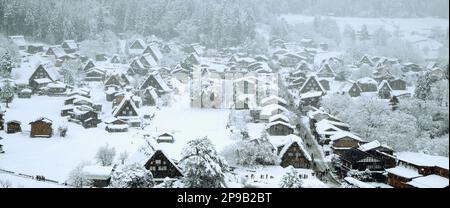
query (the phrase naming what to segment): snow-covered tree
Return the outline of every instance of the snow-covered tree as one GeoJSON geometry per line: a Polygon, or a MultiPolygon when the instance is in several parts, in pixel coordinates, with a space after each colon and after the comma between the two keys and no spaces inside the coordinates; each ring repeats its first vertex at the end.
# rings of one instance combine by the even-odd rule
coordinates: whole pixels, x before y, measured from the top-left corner
{"type": "Polygon", "coordinates": [[[415,93],[415,97],[422,100],[426,100],[430,99],[431,95],[431,89],[432,79],[430,73],[426,73],[426,74],[420,77],[419,78],[416,85],[415,93]]]}
{"type": "Polygon", "coordinates": [[[10,56],[9,52],[5,52],[0,59],[0,75],[3,77],[9,77],[10,74],[13,68],[13,63],[11,55],[10,56]]]}
{"type": "Polygon", "coordinates": [[[267,136],[267,132],[264,137],[253,141],[245,140],[240,141],[225,148],[224,153],[223,153],[226,159],[230,162],[234,164],[251,167],[259,165],[274,165],[278,163],[279,159],[275,152],[273,148],[274,148],[269,142],[267,136]]]}
{"type": "Polygon", "coordinates": [[[108,143],[107,145],[100,147],[95,157],[98,163],[102,165],[103,166],[108,166],[112,165],[116,152],[114,147],[109,147],[108,143]]]}
{"type": "Polygon", "coordinates": [[[111,187],[116,188],[149,188],[154,185],[153,176],[150,170],[144,169],[146,168],[142,166],[137,164],[130,164],[132,165],[120,166],[114,171],[111,177],[111,187]]]}
{"type": "Polygon", "coordinates": [[[189,141],[187,145],[183,150],[182,155],[181,166],[183,170],[185,178],[184,177],[184,182],[187,188],[217,188],[224,187],[225,183],[225,174],[228,170],[228,166],[221,156],[218,155],[214,147],[211,143],[209,139],[205,137],[206,138],[197,139],[189,141]]]}
{"type": "Polygon", "coordinates": [[[12,188],[12,185],[11,181],[4,179],[0,179],[0,188],[12,188]]]}
{"type": "Polygon", "coordinates": [[[85,172],[83,172],[83,168],[88,164],[86,163],[81,163],[73,170],[69,173],[69,177],[67,182],[68,184],[78,188],[82,188],[83,187],[88,186],[92,183],[87,179],[85,172]]]}
{"type": "Polygon", "coordinates": [[[9,108],[9,103],[11,103],[14,97],[15,90],[14,87],[11,82],[13,82],[9,79],[5,79],[3,82],[3,86],[1,88],[0,95],[0,99],[6,104],[6,108],[9,108]]]}
{"type": "Polygon", "coordinates": [[[283,175],[282,179],[281,184],[280,183],[281,188],[302,188],[303,182],[298,171],[296,171],[294,167],[290,166],[289,165],[287,172],[283,175]]]}
{"type": "Polygon", "coordinates": [[[367,27],[368,26],[364,24],[363,26],[362,24],[361,30],[359,32],[359,38],[361,41],[365,41],[370,40],[370,37],[369,32],[367,27]]]}
{"type": "Polygon", "coordinates": [[[373,36],[373,40],[375,45],[380,46],[386,46],[389,38],[390,38],[391,35],[389,33],[384,27],[381,27],[374,31],[373,36]]]}

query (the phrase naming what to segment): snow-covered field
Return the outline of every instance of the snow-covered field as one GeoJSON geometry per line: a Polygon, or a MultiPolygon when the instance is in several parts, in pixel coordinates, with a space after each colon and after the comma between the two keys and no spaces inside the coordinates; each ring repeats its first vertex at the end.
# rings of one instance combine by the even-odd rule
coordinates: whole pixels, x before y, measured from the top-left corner
{"type": "MultiPolygon", "coordinates": [[[[167,132],[173,134],[176,140],[174,144],[162,144],[161,146],[173,159],[178,159],[184,146],[190,140],[207,136],[219,151],[228,144],[233,143],[229,139],[229,133],[226,128],[229,110],[203,109],[190,109],[188,94],[182,94],[172,106],[162,108],[155,113],[155,118],[145,130],[131,128],[129,132],[121,133],[109,133],[104,130],[104,124],[100,124],[98,128],[85,129],[80,125],[68,122],[59,113],[64,104],[65,97],[34,96],[30,99],[15,99],[8,110],[5,117],[6,121],[13,120],[21,121],[23,132],[15,134],[6,134],[3,130],[0,134],[3,138],[2,143],[6,148],[6,153],[0,155],[0,168],[10,171],[31,175],[42,175],[49,179],[64,182],[74,168],[82,162],[95,163],[95,156],[100,146],[108,145],[115,148],[117,155],[123,152],[134,153],[143,143],[145,134],[156,136],[167,132]],[[53,121],[55,135],[51,138],[30,138],[30,127],[28,123],[40,117],[47,117],[53,121]],[[62,124],[67,125],[69,130],[65,138],[58,137],[56,129],[62,124]]],[[[103,120],[111,117],[111,103],[106,102],[103,88],[93,82],[91,92],[94,102],[103,103],[103,112],[100,116],[103,120]]],[[[141,113],[146,113],[155,109],[141,108],[141,113]]]]}

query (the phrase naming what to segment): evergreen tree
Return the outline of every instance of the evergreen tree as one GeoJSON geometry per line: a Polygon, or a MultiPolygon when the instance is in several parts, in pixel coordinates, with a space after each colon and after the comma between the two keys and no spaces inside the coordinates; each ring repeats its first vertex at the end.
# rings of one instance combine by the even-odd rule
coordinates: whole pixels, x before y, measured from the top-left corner
{"type": "Polygon", "coordinates": [[[183,150],[181,164],[185,176],[184,181],[186,188],[220,188],[225,186],[225,174],[228,170],[228,166],[224,160],[218,155],[214,147],[211,143],[207,137],[190,141],[189,141],[187,145],[183,150]]]}
{"type": "Polygon", "coordinates": [[[431,89],[432,79],[430,73],[426,73],[426,74],[420,77],[419,78],[416,85],[415,93],[415,97],[422,100],[427,100],[430,98],[431,94],[431,89]]]}
{"type": "Polygon", "coordinates": [[[10,74],[12,70],[13,66],[12,58],[9,53],[10,52],[6,52],[1,58],[0,63],[0,75],[4,77],[9,77],[10,74]]]}
{"type": "Polygon", "coordinates": [[[294,167],[290,166],[289,165],[287,172],[283,175],[282,179],[281,184],[280,183],[281,188],[302,188],[303,182],[300,176],[299,172],[296,171],[294,167]]]}
{"type": "Polygon", "coordinates": [[[8,79],[5,79],[3,82],[3,86],[1,89],[0,93],[0,97],[5,104],[6,104],[6,108],[9,108],[9,103],[11,103],[14,97],[15,90],[12,84],[12,80],[8,79]]]}

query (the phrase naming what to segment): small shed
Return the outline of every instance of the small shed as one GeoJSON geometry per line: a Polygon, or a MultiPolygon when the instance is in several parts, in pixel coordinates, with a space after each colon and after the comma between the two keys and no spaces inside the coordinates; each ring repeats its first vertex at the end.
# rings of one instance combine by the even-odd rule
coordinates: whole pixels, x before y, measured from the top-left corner
{"type": "Polygon", "coordinates": [[[13,133],[21,132],[22,131],[21,126],[21,122],[19,121],[13,120],[8,122],[7,123],[7,133],[10,134],[15,134],[13,133]]]}
{"type": "Polygon", "coordinates": [[[53,122],[49,119],[45,118],[41,117],[43,118],[36,119],[35,121],[28,123],[32,126],[31,127],[30,137],[34,138],[35,137],[45,137],[49,138],[52,137],[53,133],[52,124],[53,122]]]}
{"type": "Polygon", "coordinates": [[[27,88],[24,89],[19,92],[18,93],[18,98],[31,98],[32,92],[32,90],[27,88]]]}
{"type": "Polygon", "coordinates": [[[168,133],[163,133],[165,134],[160,134],[162,135],[158,136],[157,141],[159,143],[174,143],[174,139],[173,135],[168,133]]]}

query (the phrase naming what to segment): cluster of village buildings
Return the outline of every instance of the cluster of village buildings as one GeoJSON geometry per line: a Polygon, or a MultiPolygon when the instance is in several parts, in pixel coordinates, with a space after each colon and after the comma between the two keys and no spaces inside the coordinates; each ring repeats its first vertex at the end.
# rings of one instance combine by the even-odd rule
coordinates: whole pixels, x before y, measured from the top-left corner
{"type": "MultiPolygon", "coordinates": [[[[262,126],[269,136],[269,140],[264,140],[250,132],[241,132],[256,145],[270,145],[280,160],[280,167],[313,168],[314,160],[299,132],[310,132],[323,152],[323,157],[335,156],[332,165],[335,172],[329,173],[344,179],[349,171],[371,171],[373,180],[394,187],[430,187],[435,188],[448,187],[448,158],[414,153],[403,153],[395,154],[393,149],[377,141],[368,142],[351,131],[351,127],[334,116],[320,110],[320,99],[327,94],[336,93],[357,97],[367,93],[392,101],[411,94],[403,77],[395,77],[387,70],[390,66],[399,65],[405,74],[417,74],[430,69],[437,78],[443,76],[443,70],[435,65],[424,67],[392,58],[363,56],[359,62],[347,66],[341,58],[331,56],[316,64],[317,54],[328,51],[327,44],[315,44],[313,40],[305,39],[299,44],[288,43],[278,39],[271,42],[270,55],[250,55],[241,49],[231,48],[215,51],[215,57],[205,55],[205,48],[198,44],[167,44],[160,41],[146,41],[137,38],[126,42],[126,55],[102,54],[89,58],[79,54],[79,45],[76,41],[68,40],[57,46],[48,46],[41,44],[27,44],[23,37],[15,36],[10,39],[17,44],[22,54],[36,54],[49,61],[38,65],[28,71],[18,66],[11,72],[23,75],[18,79],[13,80],[18,99],[28,99],[32,96],[64,96],[64,107],[59,111],[62,117],[85,128],[97,128],[100,123],[105,123],[105,130],[111,133],[127,131],[131,128],[139,128],[152,119],[150,115],[143,115],[139,109],[143,106],[156,106],[163,97],[174,93],[170,79],[175,78],[180,82],[200,89],[191,92],[191,106],[198,108],[220,108],[249,111],[252,119],[250,125],[262,126]],[[80,60],[83,64],[80,70],[84,75],[82,82],[74,86],[65,83],[58,71],[64,62],[73,59],[80,60]],[[373,69],[373,75],[356,80],[340,80],[334,69],[345,67],[355,70],[364,65],[373,69]],[[106,99],[110,106],[93,102],[90,88],[81,83],[102,82],[106,99]],[[187,55],[175,66],[162,66],[163,57],[173,50],[181,50],[187,55]],[[98,115],[107,108],[112,108],[110,118],[102,121],[98,115]],[[308,130],[302,130],[299,122],[304,117],[308,118],[308,130]],[[284,83],[288,92],[280,92],[280,82],[284,83]]],[[[140,164],[152,172],[155,179],[178,178],[184,176],[175,161],[160,144],[170,144],[176,141],[171,133],[164,133],[147,142],[146,146],[131,156],[128,162],[140,164]]],[[[31,126],[30,137],[52,137],[55,130],[49,118],[39,118],[33,121],[4,120],[4,110],[0,115],[0,129],[12,134],[22,131],[22,122],[28,122],[31,126]]],[[[113,167],[97,167],[87,166],[85,170],[98,187],[107,186],[113,167]]],[[[346,179],[356,186],[355,179],[346,179]]],[[[0,153],[7,148],[0,145],[0,153]]]]}

